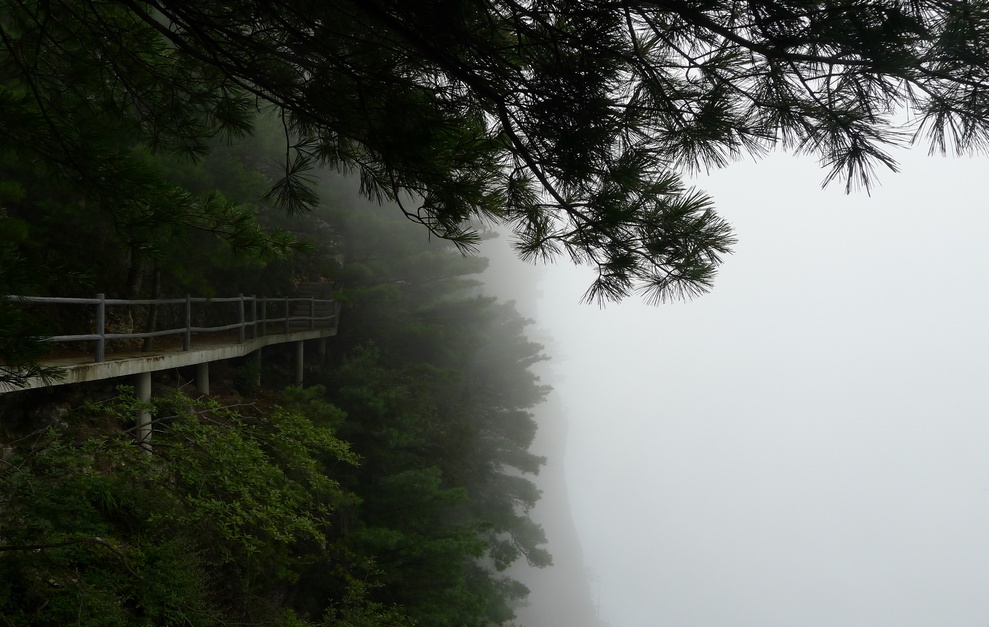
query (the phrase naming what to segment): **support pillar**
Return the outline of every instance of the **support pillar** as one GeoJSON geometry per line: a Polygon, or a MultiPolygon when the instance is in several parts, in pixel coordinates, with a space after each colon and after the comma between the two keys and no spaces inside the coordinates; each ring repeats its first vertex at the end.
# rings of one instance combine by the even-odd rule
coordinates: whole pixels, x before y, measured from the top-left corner
{"type": "Polygon", "coordinates": [[[209,362],[204,362],[196,365],[196,381],[197,391],[202,395],[208,396],[210,392],[209,369],[209,362]]]}
{"type": "MultiPolygon", "coordinates": [[[[136,438],[140,446],[150,452],[151,448],[150,442],[152,434],[151,414],[149,408],[145,406],[139,409],[136,418],[136,438]]],[[[136,377],[136,392],[138,400],[146,403],[150,401],[151,395],[151,372],[140,373],[136,377]]]]}
{"type": "Polygon", "coordinates": [[[299,341],[295,343],[295,385],[301,387],[302,387],[303,383],[304,351],[304,341],[299,341]]]}
{"type": "Polygon", "coordinates": [[[255,361],[255,366],[256,372],[254,384],[260,389],[261,383],[262,354],[263,349],[259,348],[256,352],[254,357],[255,361]]]}

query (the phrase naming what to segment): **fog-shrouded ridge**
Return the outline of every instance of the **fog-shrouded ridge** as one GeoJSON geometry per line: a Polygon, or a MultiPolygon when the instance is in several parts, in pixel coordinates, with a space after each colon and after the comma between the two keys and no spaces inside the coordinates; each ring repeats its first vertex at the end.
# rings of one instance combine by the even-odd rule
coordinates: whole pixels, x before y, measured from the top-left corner
{"type": "Polygon", "coordinates": [[[546,532],[554,562],[550,568],[535,569],[519,562],[510,569],[510,575],[526,584],[531,591],[528,605],[517,610],[517,623],[529,627],[599,627],[603,625],[598,616],[597,601],[590,572],[584,562],[582,549],[573,520],[563,461],[565,453],[567,424],[564,407],[558,395],[552,394],[536,413],[540,429],[533,447],[533,452],[546,456],[548,460],[536,481],[543,493],[532,514],[533,519],[543,527],[546,532]]]}
{"type": "MultiPolygon", "coordinates": [[[[543,494],[531,514],[532,519],[544,528],[548,541],[548,549],[553,557],[553,565],[546,568],[532,568],[520,560],[509,569],[510,576],[524,583],[531,591],[526,605],[517,610],[516,624],[528,627],[602,627],[590,569],[584,562],[582,546],[572,517],[565,465],[568,424],[565,399],[554,391],[534,412],[539,428],[531,449],[534,454],[544,456],[547,461],[534,481],[543,494]]],[[[539,369],[544,384],[554,385],[554,341],[551,328],[539,320],[538,305],[541,283],[553,277],[545,267],[522,264],[510,250],[508,237],[501,235],[485,242],[482,254],[492,260],[488,271],[483,275],[485,290],[504,300],[514,300],[519,312],[535,321],[530,332],[534,340],[543,344],[548,359],[539,369]]]]}

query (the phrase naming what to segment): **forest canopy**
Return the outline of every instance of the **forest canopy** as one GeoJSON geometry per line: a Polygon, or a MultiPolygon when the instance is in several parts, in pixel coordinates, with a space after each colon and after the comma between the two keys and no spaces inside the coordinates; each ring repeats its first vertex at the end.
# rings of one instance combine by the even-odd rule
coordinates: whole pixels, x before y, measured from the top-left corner
{"type": "MultiPolygon", "coordinates": [[[[730,226],[715,213],[710,197],[685,185],[681,175],[779,147],[816,156],[827,171],[826,182],[842,179],[848,188],[874,183],[877,168],[896,169],[888,147],[920,140],[937,152],[984,149],[987,138],[987,3],[947,0],[737,1],[559,0],[307,1],[104,2],[65,0],[41,3],[3,0],[0,4],[0,123],[6,147],[25,142],[69,177],[81,177],[106,203],[163,191],[137,173],[115,142],[138,137],[152,148],[198,157],[210,136],[248,133],[255,109],[273,107],[284,123],[287,142],[282,176],[267,198],[296,212],[317,203],[307,173],[320,163],[359,172],[367,196],[396,201],[409,218],[469,250],[476,242],[475,221],[488,220],[511,227],[523,259],[564,257],[597,269],[586,299],[619,300],[637,291],[652,302],[695,295],[710,288],[718,265],[734,244],[730,226]],[[911,111],[906,125],[897,124],[900,109],[911,111]]],[[[228,204],[164,195],[167,220],[192,220],[241,246],[280,246],[232,219],[228,204]]]]}

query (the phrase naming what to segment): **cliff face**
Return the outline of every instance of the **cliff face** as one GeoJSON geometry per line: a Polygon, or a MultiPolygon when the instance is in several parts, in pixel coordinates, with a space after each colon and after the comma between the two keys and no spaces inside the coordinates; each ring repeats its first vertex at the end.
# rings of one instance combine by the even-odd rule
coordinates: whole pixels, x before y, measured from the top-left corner
{"type": "Polygon", "coordinates": [[[595,605],[594,594],[583,559],[582,549],[572,517],[564,468],[567,422],[560,398],[552,393],[546,403],[537,410],[539,430],[532,452],[547,457],[548,461],[535,481],[543,495],[532,513],[533,520],[542,525],[548,538],[548,549],[553,556],[554,565],[544,569],[532,568],[523,563],[514,565],[508,574],[530,587],[529,606],[518,609],[516,624],[530,627],[602,627],[595,605]]]}
{"type": "MultiPolygon", "coordinates": [[[[530,477],[542,492],[541,498],[531,513],[531,518],[542,526],[548,539],[547,548],[553,557],[553,565],[542,569],[530,567],[523,562],[514,564],[507,573],[530,588],[528,605],[517,610],[516,625],[528,627],[604,627],[598,618],[591,583],[583,559],[582,549],[572,517],[565,471],[567,419],[563,400],[554,393],[549,395],[546,402],[534,411],[539,428],[530,452],[547,457],[547,462],[537,477],[530,477]]],[[[534,320],[533,339],[544,344],[549,360],[541,370],[544,384],[553,385],[553,337],[545,335],[550,323],[539,318],[538,303],[543,268],[520,262],[510,248],[508,236],[502,236],[486,242],[481,254],[490,259],[489,269],[484,275],[485,291],[503,300],[514,300],[520,313],[534,320]]]]}

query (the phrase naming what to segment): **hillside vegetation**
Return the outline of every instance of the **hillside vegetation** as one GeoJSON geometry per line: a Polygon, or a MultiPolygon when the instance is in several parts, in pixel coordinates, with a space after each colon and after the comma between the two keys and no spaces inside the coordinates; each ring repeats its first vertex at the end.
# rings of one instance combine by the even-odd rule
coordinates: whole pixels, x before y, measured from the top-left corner
{"type": "MultiPolygon", "coordinates": [[[[338,335],[330,343],[329,360],[308,362],[304,389],[291,388],[277,348],[235,364],[229,377],[216,377],[211,398],[192,398],[186,372],[161,373],[149,408],[128,389],[98,385],[15,392],[0,397],[0,625],[474,625],[509,624],[528,590],[504,574],[511,564],[551,565],[544,532],[528,515],[541,494],[531,480],[546,461],[528,450],[537,429],[532,412],[548,392],[530,368],[544,357],[514,306],[483,295],[477,277],[487,263],[430,234],[393,203],[409,200],[371,183],[368,163],[309,153],[300,119],[246,92],[238,81],[205,61],[177,51],[150,23],[122,6],[70,1],[49,4],[3,3],[0,29],[0,293],[43,296],[141,298],[243,294],[292,295],[303,282],[325,284],[344,307],[338,335]],[[133,443],[133,417],[144,408],[154,417],[151,454],[133,443]],[[351,180],[321,167],[356,168],[361,176],[351,180]]],[[[14,387],[38,372],[48,349],[39,336],[88,331],[87,314],[0,300],[0,383],[14,387]]],[[[148,311],[119,322],[118,332],[143,332],[155,322],[148,311]]]]}
{"type": "MultiPolygon", "coordinates": [[[[478,625],[507,623],[527,590],[500,573],[519,558],[540,566],[551,563],[542,530],[527,517],[540,494],[528,478],[545,461],[527,451],[537,428],[530,411],[547,392],[528,368],[541,358],[540,347],[524,337],[527,324],[510,306],[479,295],[466,277],[484,265],[439,243],[408,236],[403,224],[378,212],[353,211],[339,205],[319,218],[353,251],[351,261],[324,268],[346,306],[330,363],[307,365],[307,389],[255,387],[253,377],[235,376],[246,399],[234,406],[162,391],[152,401],[155,431],[151,456],[135,445],[129,429],[140,404],[126,388],[114,398],[77,407],[57,426],[25,433],[24,422],[5,420],[3,438],[10,451],[0,469],[0,614],[9,625],[166,624],[478,625]]],[[[261,380],[275,386],[284,377],[275,353],[262,361],[261,380]]],[[[257,362],[247,359],[240,371],[255,369],[257,362]]]]}
{"type": "MultiPolygon", "coordinates": [[[[311,214],[289,216],[261,200],[272,182],[264,170],[279,127],[262,116],[257,133],[238,142],[208,141],[208,150],[195,162],[157,153],[136,142],[118,155],[136,169],[118,177],[122,185],[151,184],[127,206],[110,205],[86,181],[65,176],[9,151],[0,173],[8,193],[2,205],[5,292],[53,295],[167,296],[184,293],[290,293],[300,281],[325,281],[344,305],[339,335],[331,341],[328,363],[307,363],[306,389],[288,388],[277,350],[259,362],[246,358],[233,375],[237,390],[214,387],[215,399],[195,399],[160,381],[151,404],[155,432],[150,456],[134,443],[130,428],[141,404],[127,387],[111,394],[95,385],[87,402],[71,402],[71,413],[44,426],[31,419],[32,402],[51,402],[51,392],[12,392],[0,429],[5,454],[0,465],[0,625],[473,625],[508,624],[528,590],[502,573],[513,562],[550,565],[542,529],[527,516],[540,494],[529,479],[545,461],[527,451],[537,430],[531,411],[547,393],[529,367],[544,358],[512,305],[481,295],[475,276],[486,264],[426,235],[398,215],[359,200],[352,182],[325,174],[319,182],[322,202],[311,214]],[[222,215],[214,223],[157,210],[176,197],[222,215]]],[[[4,305],[4,320],[14,331],[3,346],[8,381],[24,376],[40,353],[27,336],[85,322],[4,305]]]]}

